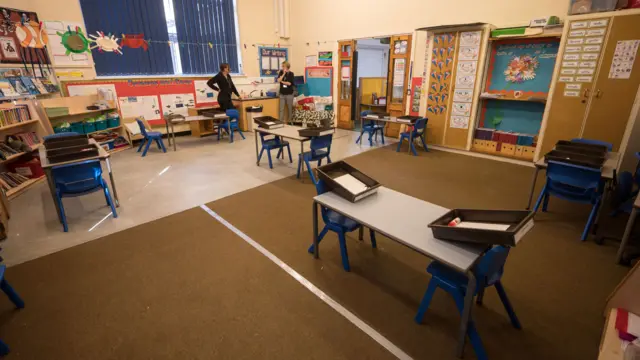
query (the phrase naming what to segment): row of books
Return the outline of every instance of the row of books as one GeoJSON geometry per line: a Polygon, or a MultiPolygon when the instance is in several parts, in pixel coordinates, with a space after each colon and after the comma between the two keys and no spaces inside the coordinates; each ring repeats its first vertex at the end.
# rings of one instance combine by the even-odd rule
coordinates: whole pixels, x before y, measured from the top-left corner
{"type": "Polygon", "coordinates": [[[13,97],[23,95],[35,95],[53,93],[57,92],[58,90],[57,86],[53,84],[50,80],[24,76],[23,76],[0,79],[0,96],[7,97],[13,97]]]}
{"type": "Polygon", "coordinates": [[[518,145],[529,146],[533,146],[537,142],[536,138],[537,136],[535,135],[520,133],[502,131],[494,129],[482,128],[477,128],[475,131],[475,139],[484,140],[489,140],[504,143],[518,145]]]}
{"type": "Polygon", "coordinates": [[[30,179],[22,175],[16,173],[10,172],[4,172],[0,174],[0,185],[7,191],[19,186],[24,183],[30,180],[30,179]]]}
{"type": "Polygon", "coordinates": [[[4,142],[0,142],[0,158],[1,160],[5,160],[10,157],[14,155],[22,153],[23,152],[15,149],[14,149],[8,145],[4,142]]]}
{"type": "Polygon", "coordinates": [[[21,133],[17,133],[13,135],[15,137],[19,140],[28,145],[31,146],[35,145],[40,143],[40,140],[35,132],[23,132],[21,133]]]}
{"type": "Polygon", "coordinates": [[[13,107],[14,108],[0,109],[0,127],[9,125],[23,122],[31,120],[31,115],[28,106],[24,104],[20,104],[13,107]]]}

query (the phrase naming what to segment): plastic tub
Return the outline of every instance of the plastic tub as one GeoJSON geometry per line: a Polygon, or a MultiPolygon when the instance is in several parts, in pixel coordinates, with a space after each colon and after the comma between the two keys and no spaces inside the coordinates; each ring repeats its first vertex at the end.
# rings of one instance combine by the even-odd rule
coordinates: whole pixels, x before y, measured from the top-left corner
{"type": "Polygon", "coordinates": [[[68,131],[72,132],[76,132],[80,134],[84,134],[85,133],[83,123],[81,122],[75,122],[77,123],[72,123],[68,129],[69,129],[68,131]]]}
{"type": "Polygon", "coordinates": [[[85,122],[84,125],[84,133],[86,134],[97,131],[96,130],[96,127],[95,122],[85,122]]]}
{"type": "Polygon", "coordinates": [[[105,120],[98,120],[94,122],[96,130],[97,131],[106,130],[108,126],[108,122],[105,118],[105,120]]]}
{"type": "Polygon", "coordinates": [[[111,118],[110,116],[107,120],[107,128],[111,128],[118,127],[120,124],[120,119],[118,116],[111,118]]]}
{"type": "Polygon", "coordinates": [[[64,133],[69,132],[71,131],[69,127],[53,127],[54,133],[64,133]]]}

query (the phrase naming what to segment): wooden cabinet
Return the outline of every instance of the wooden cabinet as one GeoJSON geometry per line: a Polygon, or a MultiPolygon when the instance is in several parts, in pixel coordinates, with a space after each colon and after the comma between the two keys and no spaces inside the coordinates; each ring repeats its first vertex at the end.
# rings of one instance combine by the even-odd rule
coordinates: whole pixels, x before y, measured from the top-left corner
{"type": "Polygon", "coordinates": [[[354,63],[353,59],[353,55],[355,48],[355,40],[350,40],[348,41],[339,41],[339,51],[338,56],[339,64],[338,101],[336,115],[337,113],[337,127],[344,129],[353,129],[354,124],[351,115],[353,84],[352,76],[354,63]]]}
{"type": "MultiPolygon", "coordinates": [[[[249,117],[246,108],[252,106],[263,106],[262,116],[270,116],[277,119],[279,118],[279,98],[263,98],[254,100],[250,99],[233,100],[233,103],[239,113],[239,126],[242,131],[249,131],[253,129],[253,124],[249,121],[249,117]]],[[[288,117],[288,112],[285,110],[285,121],[288,117]]]]}
{"type": "MultiPolygon", "coordinates": [[[[407,98],[406,93],[406,89],[410,87],[409,81],[411,58],[411,53],[412,35],[400,35],[398,36],[391,36],[390,41],[391,42],[389,68],[387,98],[387,112],[392,116],[402,116],[406,114],[406,104],[407,98]]],[[[386,136],[393,137],[398,137],[400,130],[400,124],[387,123],[385,131],[386,136]]]]}
{"type": "Polygon", "coordinates": [[[569,18],[554,75],[553,92],[548,105],[543,123],[539,149],[536,158],[540,158],[554,147],[558,140],[565,140],[580,137],[605,141],[613,144],[613,150],[618,151],[624,141],[624,136],[640,84],[640,66],[634,58],[638,56],[637,48],[627,41],[640,40],[640,12],[632,10],[612,13],[584,15],[569,18]],[[626,60],[633,58],[630,62],[632,67],[626,76],[619,77],[613,76],[617,67],[613,68],[614,72],[610,74],[614,57],[618,59],[622,57],[626,60]]]}

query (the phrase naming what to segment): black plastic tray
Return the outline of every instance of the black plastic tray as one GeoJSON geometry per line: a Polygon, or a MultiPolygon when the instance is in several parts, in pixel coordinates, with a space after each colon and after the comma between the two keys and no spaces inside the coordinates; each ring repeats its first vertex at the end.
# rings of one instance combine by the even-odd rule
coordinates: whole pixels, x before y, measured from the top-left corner
{"type": "Polygon", "coordinates": [[[578,146],[557,144],[554,149],[563,152],[569,152],[577,154],[596,157],[600,157],[604,158],[607,152],[606,149],[603,151],[598,148],[590,148],[578,146]]]}
{"type": "Polygon", "coordinates": [[[87,135],[71,135],[69,136],[64,136],[49,138],[44,140],[45,145],[61,142],[66,142],[66,141],[82,139],[87,139],[87,135]]]}
{"type": "Polygon", "coordinates": [[[586,155],[578,154],[571,152],[553,150],[545,155],[545,161],[556,161],[566,163],[598,169],[602,168],[603,164],[605,160],[604,157],[590,156],[586,155]]]}
{"type": "Polygon", "coordinates": [[[52,150],[47,150],[47,158],[51,164],[69,161],[88,158],[94,157],[99,155],[98,148],[93,144],[89,144],[91,145],[86,145],[70,147],[52,150]]]}
{"type": "Polygon", "coordinates": [[[382,119],[390,116],[390,114],[388,113],[371,113],[367,116],[375,117],[379,117],[377,118],[382,119]]]}
{"type": "Polygon", "coordinates": [[[78,146],[87,145],[89,144],[89,140],[87,137],[79,138],[75,138],[73,139],[65,141],[59,141],[47,143],[45,143],[45,148],[48,150],[65,148],[78,146]]]}
{"type": "Polygon", "coordinates": [[[558,145],[562,145],[585,149],[597,150],[601,151],[605,153],[609,150],[607,147],[603,145],[592,144],[588,144],[570,141],[564,140],[560,140],[555,144],[558,145]]]}
{"type": "Polygon", "coordinates": [[[267,129],[283,127],[283,123],[279,120],[270,116],[263,116],[259,117],[253,118],[253,121],[261,128],[267,129]],[[267,122],[275,122],[275,124],[273,125],[268,125],[267,122]]]}
{"type": "Polygon", "coordinates": [[[398,120],[406,120],[400,122],[407,122],[407,119],[409,123],[413,124],[422,117],[418,116],[405,115],[403,116],[397,117],[398,120]]]}
{"type": "Polygon", "coordinates": [[[307,128],[299,129],[298,132],[300,136],[305,137],[314,137],[332,134],[334,133],[334,129],[331,127],[327,127],[329,128],[307,128]]]}
{"type": "Polygon", "coordinates": [[[375,180],[361,172],[344,161],[339,161],[316,168],[320,179],[324,181],[328,189],[349,201],[354,203],[377,192],[377,188],[382,185],[375,180]],[[364,191],[357,194],[353,194],[335,181],[333,179],[344,174],[349,174],[365,184],[368,188],[364,191]]]}
{"type": "Polygon", "coordinates": [[[435,238],[443,240],[471,243],[493,245],[500,245],[515,246],[520,240],[533,226],[534,222],[533,218],[535,214],[531,211],[517,210],[485,210],[463,209],[453,209],[429,224],[435,238]],[[474,229],[470,228],[451,227],[447,225],[455,218],[459,218],[463,221],[474,222],[508,224],[509,228],[503,231],[499,230],[474,229]]]}

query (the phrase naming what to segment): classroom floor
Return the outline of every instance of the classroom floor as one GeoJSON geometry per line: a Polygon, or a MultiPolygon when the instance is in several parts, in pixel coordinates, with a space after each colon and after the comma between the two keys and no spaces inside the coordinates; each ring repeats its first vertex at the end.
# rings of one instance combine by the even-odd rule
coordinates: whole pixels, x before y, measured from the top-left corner
{"type": "MultiPolygon", "coordinates": [[[[11,219],[8,239],[0,244],[5,264],[10,266],[70,247],[214,200],[295,174],[297,165],[296,155],[300,152],[299,142],[290,142],[294,163],[284,162],[274,158],[274,169],[269,169],[266,153],[259,167],[255,165],[255,144],[253,134],[249,134],[246,140],[237,140],[231,145],[226,138],[218,142],[213,136],[198,139],[188,136],[181,136],[177,138],[178,151],[174,152],[164,138],[167,153],[163,154],[153,146],[144,159],[133,149],[113,154],[111,162],[121,205],[117,210],[119,218],[113,219],[101,193],[63,200],[69,224],[69,233],[64,233],[58,220],[49,189],[44,181],[11,202],[11,219]]],[[[337,129],[332,148],[332,159],[337,160],[371,149],[367,142],[361,146],[355,144],[358,133],[337,129]]],[[[108,176],[105,169],[104,177],[109,185],[108,176]]],[[[395,139],[388,139],[392,144],[395,139]]],[[[306,142],[305,151],[309,150],[306,142]]]]}
{"type": "MultiPolygon", "coordinates": [[[[26,300],[26,308],[15,312],[6,299],[0,301],[0,337],[12,347],[15,358],[168,359],[172,358],[295,359],[385,359],[394,357],[378,343],[323,302],[291,276],[200,207],[196,207],[9,268],[8,278],[26,300]]],[[[210,202],[205,205],[328,295],[411,357],[418,359],[453,359],[459,318],[451,297],[438,290],[422,326],[412,320],[428,281],[426,258],[380,235],[377,250],[371,250],[367,235],[362,243],[354,232],[348,239],[352,272],[343,272],[335,234],[329,234],[322,244],[320,260],[314,260],[306,250],[311,240],[311,200],[316,190],[308,178],[303,181],[282,174],[282,178],[210,202]]],[[[474,318],[490,359],[596,359],[606,298],[629,269],[614,265],[615,243],[602,246],[578,240],[589,209],[552,198],[548,213],[537,215],[535,228],[510,254],[502,281],[524,329],[513,330],[494,290],[487,291],[484,305],[474,307],[474,318]]],[[[532,170],[528,167],[434,150],[414,158],[389,146],[349,157],[348,162],[391,188],[446,207],[523,209],[532,170]]],[[[464,359],[475,359],[472,348],[467,344],[464,359]]]]}

